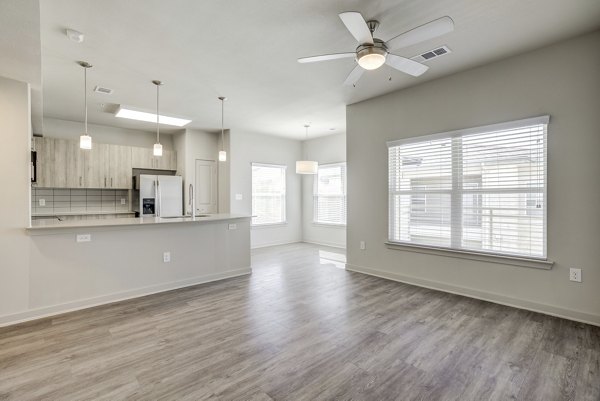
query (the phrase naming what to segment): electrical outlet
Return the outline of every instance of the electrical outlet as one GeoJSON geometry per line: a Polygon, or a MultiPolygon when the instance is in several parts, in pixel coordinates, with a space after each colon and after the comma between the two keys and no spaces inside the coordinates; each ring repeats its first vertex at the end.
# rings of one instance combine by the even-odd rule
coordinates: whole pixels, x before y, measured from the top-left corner
{"type": "Polygon", "coordinates": [[[168,251],[163,253],[163,262],[165,263],[169,263],[171,260],[171,255],[170,251],[168,251]]]}
{"type": "Polygon", "coordinates": [[[229,224],[228,227],[229,230],[236,230],[237,228],[237,224],[229,224]]]}
{"type": "Polygon", "coordinates": [[[77,242],[91,242],[91,234],[78,234],[76,237],[77,242]]]}
{"type": "Polygon", "coordinates": [[[571,268],[570,271],[570,281],[578,282],[582,282],[582,273],[581,269],[573,268],[571,268]]]}
{"type": "Polygon", "coordinates": [[[366,245],[365,241],[360,241],[360,250],[364,250],[366,249],[366,245]]]}
{"type": "Polygon", "coordinates": [[[126,203],[126,199],[125,198],[121,198],[120,200],[120,204],[123,205],[127,204],[126,203]]]}
{"type": "Polygon", "coordinates": [[[235,200],[239,200],[238,201],[243,199],[243,195],[241,194],[236,194],[235,196],[235,200]]]}
{"type": "Polygon", "coordinates": [[[43,198],[38,200],[39,206],[45,206],[46,204],[45,198],[44,200],[43,198]]]}

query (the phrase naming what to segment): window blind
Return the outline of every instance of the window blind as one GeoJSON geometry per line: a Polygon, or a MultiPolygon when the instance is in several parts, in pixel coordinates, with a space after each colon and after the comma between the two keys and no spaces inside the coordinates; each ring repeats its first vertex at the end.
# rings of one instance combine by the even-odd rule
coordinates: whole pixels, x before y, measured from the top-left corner
{"type": "Polygon", "coordinates": [[[336,163],[334,164],[319,165],[314,185],[313,200],[314,198],[314,214],[313,218],[314,222],[322,224],[333,224],[346,225],[346,163],[336,163]]]}
{"type": "Polygon", "coordinates": [[[548,115],[529,119],[397,141],[388,142],[389,186],[389,242],[514,256],[546,259],[546,211],[547,135],[548,115]]]}
{"type": "Polygon", "coordinates": [[[252,225],[260,225],[284,223],[286,220],[286,166],[272,165],[252,163],[252,216],[252,225]]]}

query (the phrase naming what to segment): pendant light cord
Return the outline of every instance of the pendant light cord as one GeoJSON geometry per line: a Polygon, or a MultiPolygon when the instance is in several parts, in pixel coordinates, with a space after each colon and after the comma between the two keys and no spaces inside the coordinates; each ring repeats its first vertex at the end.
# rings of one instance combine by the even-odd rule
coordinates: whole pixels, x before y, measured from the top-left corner
{"type": "MultiPolygon", "coordinates": [[[[305,124],[305,142],[309,141],[308,140],[308,129],[310,126],[309,124],[305,124]]],[[[305,152],[305,156],[307,160],[309,160],[308,149],[308,145],[306,142],[305,147],[306,151],[305,152]]]]}
{"type": "Polygon", "coordinates": [[[221,99],[222,105],[222,113],[221,126],[222,124],[221,139],[222,143],[221,150],[224,150],[224,99],[221,99]]]}
{"type": "Polygon", "coordinates": [[[84,66],[84,97],[85,117],[85,134],[87,137],[88,133],[88,118],[87,97],[87,67],[84,66]]]}
{"type": "Polygon", "coordinates": [[[157,115],[156,119],[157,125],[157,143],[160,144],[160,138],[159,119],[159,84],[156,84],[157,90],[157,111],[156,115],[157,115]]]}

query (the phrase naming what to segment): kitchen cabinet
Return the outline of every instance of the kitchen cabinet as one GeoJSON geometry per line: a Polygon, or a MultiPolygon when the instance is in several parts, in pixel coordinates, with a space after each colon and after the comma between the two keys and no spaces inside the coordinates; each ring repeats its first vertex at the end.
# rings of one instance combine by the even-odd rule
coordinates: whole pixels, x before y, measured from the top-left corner
{"type": "Polygon", "coordinates": [[[177,170],[177,160],[176,151],[168,150],[163,149],[163,156],[153,156],[153,149],[149,148],[132,147],[132,167],[140,169],[177,170]]]}
{"type": "Polygon", "coordinates": [[[153,155],[153,150],[149,148],[133,147],[131,148],[132,160],[132,168],[145,169],[153,169],[155,164],[155,158],[153,155]]]}
{"type": "Polygon", "coordinates": [[[33,142],[37,153],[37,187],[58,188],[99,188],[132,189],[132,168],[163,170],[176,170],[177,166],[176,151],[164,150],[162,157],[155,157],[151,148],[134,147],[121,145],[105,144],[94,142],[91,150],[79,149],[79,140],[73,140],[54,138],[44,138],[36,137],[33,142]]]}
{"type": "Polygon", "coordinates": [[[92,150],[83,150],[80,152],[84,152],[85,165],[84,184],[84,188],[109,188],[109,176],[110,172],[109,163],[109,144],[93,143],[92,150]]]}
{"type": "Polygon", "coordinates": [[[108,153],[109,157],[108,188],[124,189],[131,189],[132,183],[132,147],[117,145],[108,145],[109,149],[108,153]]]}
{"type": "Polygon", "coordinates": [[[55,169],[55,161],[54,140],[46,140],[48,138],[34,137],[34,148],[37,153],[37,167],[36,172],[37,176],[35,185],[39,187],[51,187],[54,185],[55,169]]]}

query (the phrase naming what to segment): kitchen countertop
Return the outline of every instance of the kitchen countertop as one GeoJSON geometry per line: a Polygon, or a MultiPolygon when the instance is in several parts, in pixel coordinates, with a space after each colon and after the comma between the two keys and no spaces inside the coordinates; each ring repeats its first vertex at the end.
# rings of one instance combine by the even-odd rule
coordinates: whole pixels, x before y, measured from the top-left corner
{"type": "Polygon", "coordinates": [[[207,216],[193,218],[189,217],[164,218],[156,217],[130,218],[101,219],[97,220],[77,220],[69,221],[47,220],[33,220],[30,227],[26,230],[31,233],[52,230],[103,227],[149,226],[163,224],[188,224],[238,219],[250,218],[252,216],[233,214],[212,214],[207,216]]]}

